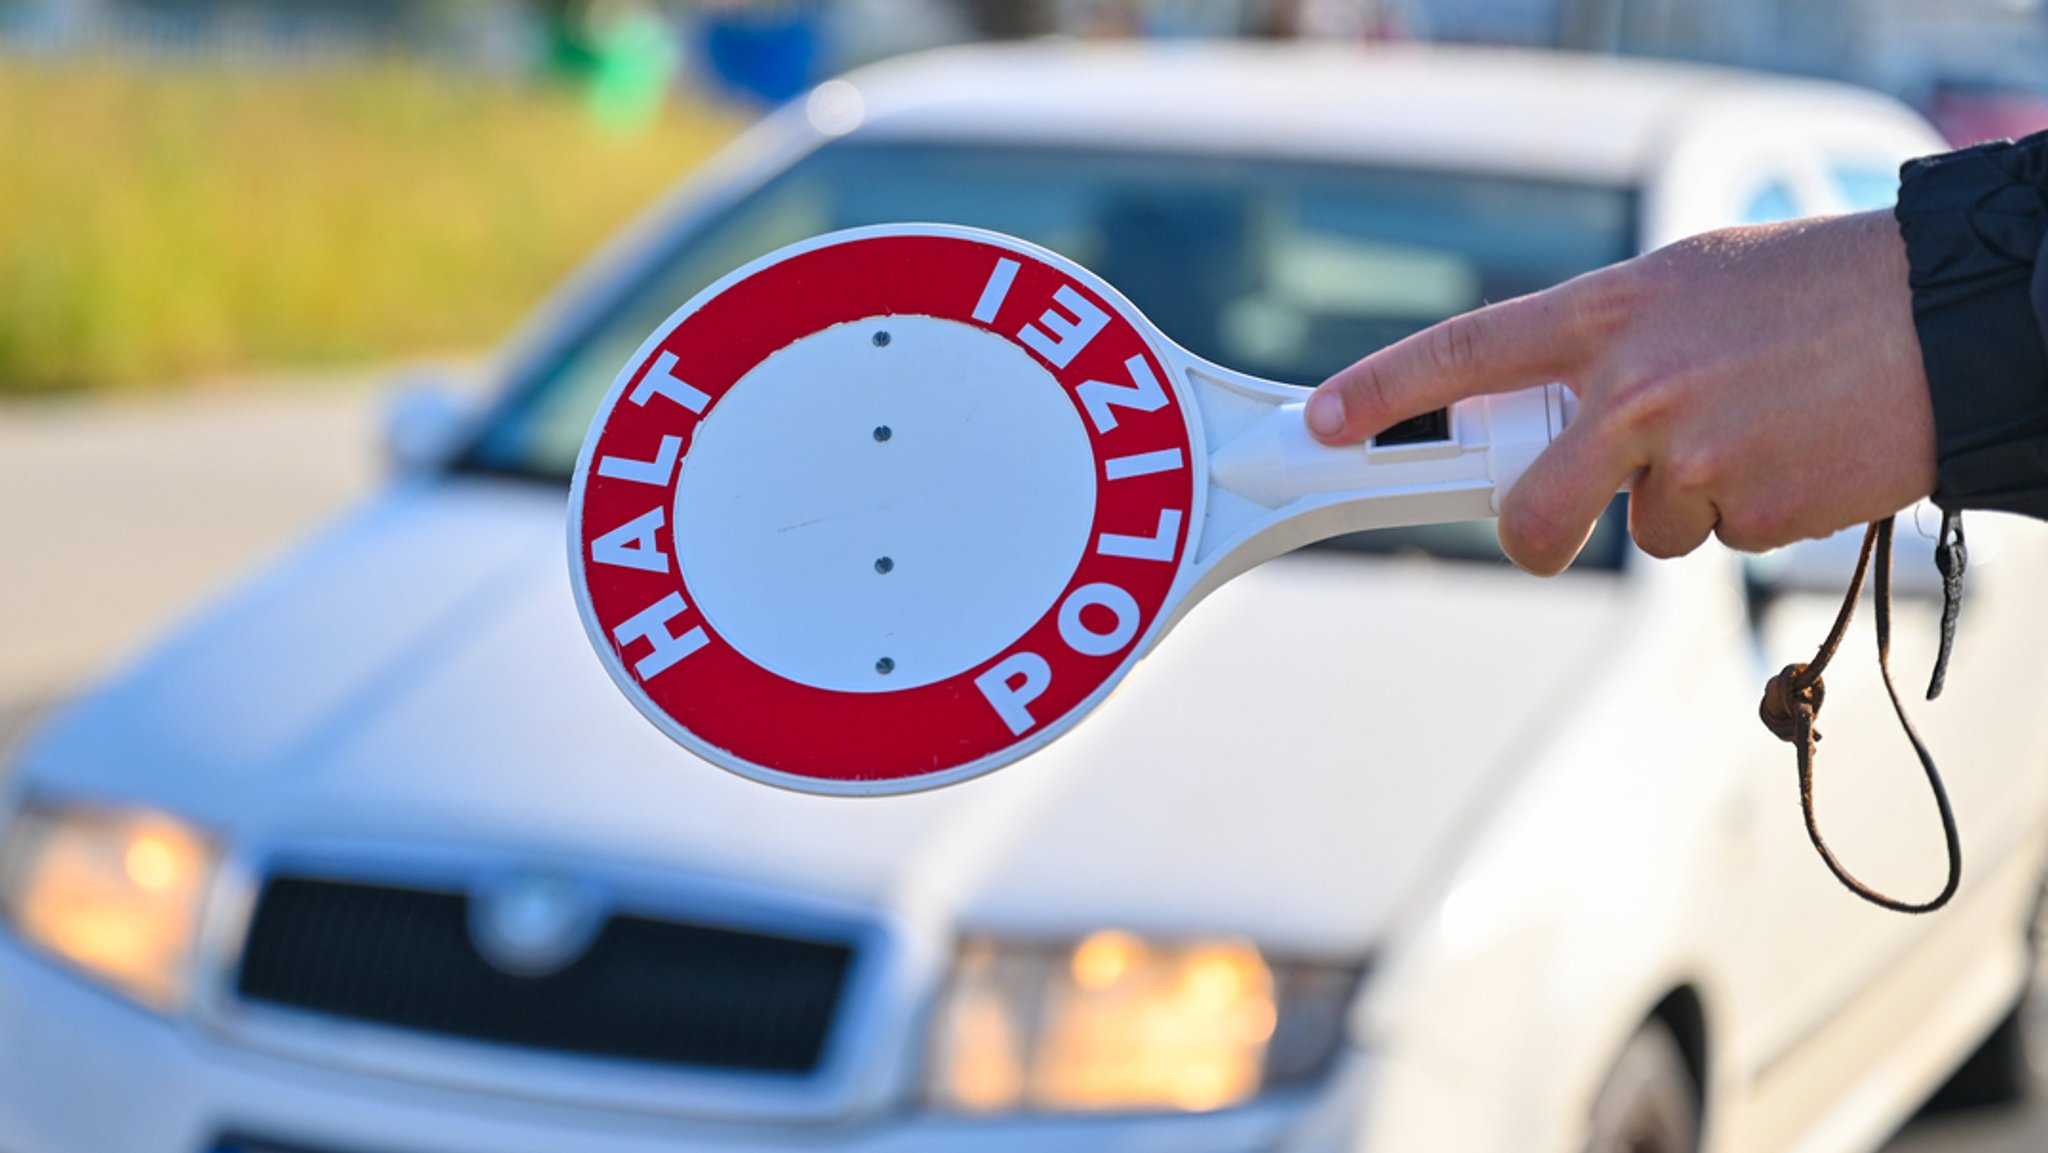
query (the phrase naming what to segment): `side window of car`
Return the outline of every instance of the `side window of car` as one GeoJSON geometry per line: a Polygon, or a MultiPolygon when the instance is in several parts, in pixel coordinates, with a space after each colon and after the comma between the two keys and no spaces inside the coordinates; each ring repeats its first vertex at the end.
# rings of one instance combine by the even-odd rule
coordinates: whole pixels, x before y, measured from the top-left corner
{"type": "Polygon", "coordinates": [[[1896,202],[1899,184],[1898,171],[1889,167],[1866,164],[1839,164],[1831,166],[1830,175],[1850,211],[1864,211],[1890,207],[1896,202]]]}
{"type": "Polygon", "coordinates": [[[1782,179],[1774,179],[1758,190],[1741,214],[1740,224],[1766,224],[1792,219],[1801,215],[1795,196],[1790,185],[1782,179]]]}

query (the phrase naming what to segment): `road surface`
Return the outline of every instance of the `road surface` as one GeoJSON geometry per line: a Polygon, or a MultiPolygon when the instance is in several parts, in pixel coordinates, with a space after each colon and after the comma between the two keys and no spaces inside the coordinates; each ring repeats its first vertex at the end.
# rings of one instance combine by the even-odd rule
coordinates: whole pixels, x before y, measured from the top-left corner
{"type": "Polygon", "coordinates": [[[71,401],[0,405],[0,670],[0,709],[61,694],[160,633],[254,565],[366,491],[379,473],[374,438],[376,391],[364,382],[291,382],[273,387],[124,403],[71,401]]]}

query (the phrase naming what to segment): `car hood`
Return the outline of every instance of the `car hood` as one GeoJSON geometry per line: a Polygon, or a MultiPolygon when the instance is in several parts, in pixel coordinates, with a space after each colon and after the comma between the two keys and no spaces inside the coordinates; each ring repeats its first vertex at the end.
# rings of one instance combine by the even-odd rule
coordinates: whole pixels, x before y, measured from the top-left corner
{"type": "Polygon", "coordinates": [[[243,853],[309,839],[355,838],[516,850],[543,859],[621,861],[946,918],[974,930],[1057,935],[1107,925],[1175,933],[1236,932],[1305,952],[1353,953],[1366,948],[1405,890],[1451,853],[1492,792],[1534,758],[1629,620],[1627,581],[1594,574],[1541,583],[1506,568],[1326,552],[1283,558],[1236,580],[1194,611],[1087,723],[1021,765],[947,790],[887,799],[816,798],[761,786],[714,768],[659,735],[612,686],[583,635],[567,584],[561,491],[513,481],[459,480],[390,492],[218,606],[118,680],[69,709],[27,754],[24,779],[33,790],[163,806],[205,825],[243,853]]]}

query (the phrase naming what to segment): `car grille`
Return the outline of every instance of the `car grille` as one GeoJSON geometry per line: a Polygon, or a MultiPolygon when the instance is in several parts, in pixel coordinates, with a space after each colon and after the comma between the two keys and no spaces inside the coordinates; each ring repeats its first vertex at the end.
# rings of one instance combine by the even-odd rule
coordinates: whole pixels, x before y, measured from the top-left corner
{"type": "Polygon", "coordinates": [[[844,942],[807,940],[617,913],[604,922],[584,954],[556,972],[527,978],[493,968],[470,939],[467,894],[278,875],[266,883],[252,918],[236,985],[242,999],[442,1035],[557,1051],[717,1069],[804,1075],[818,1066],[854,954],[844,942]]]}

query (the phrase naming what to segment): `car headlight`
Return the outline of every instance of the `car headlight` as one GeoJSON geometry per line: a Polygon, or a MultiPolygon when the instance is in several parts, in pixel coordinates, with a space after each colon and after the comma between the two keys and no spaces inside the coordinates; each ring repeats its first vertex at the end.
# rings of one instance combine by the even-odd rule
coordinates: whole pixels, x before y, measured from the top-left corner
{"type": "Polygon", "coordinates": [[[200,908],[216,858],[207,838],[176,819],[152,812],[30,805],[21,808],[0,838],[0,917],[24,939],[142,1002],[161,1009],[176,1008],[186,993],[200,908]]]}
{"type": "Polygon", "coordinates": [[[1243,939],[1160,942],[1106,930],[1070,946],[1048,947],[976,939],[964,943],[934,1019],[935,1032],[925,1080],[927,1096],[938,1107],[974,1112],[1208,1110],[1239,1104],[1268,1088],[1310,1080],[1326,1067],[1342,1035],[1345,1012],[1361,972],[1358,966],[1274,963],[1243,939]]]}

